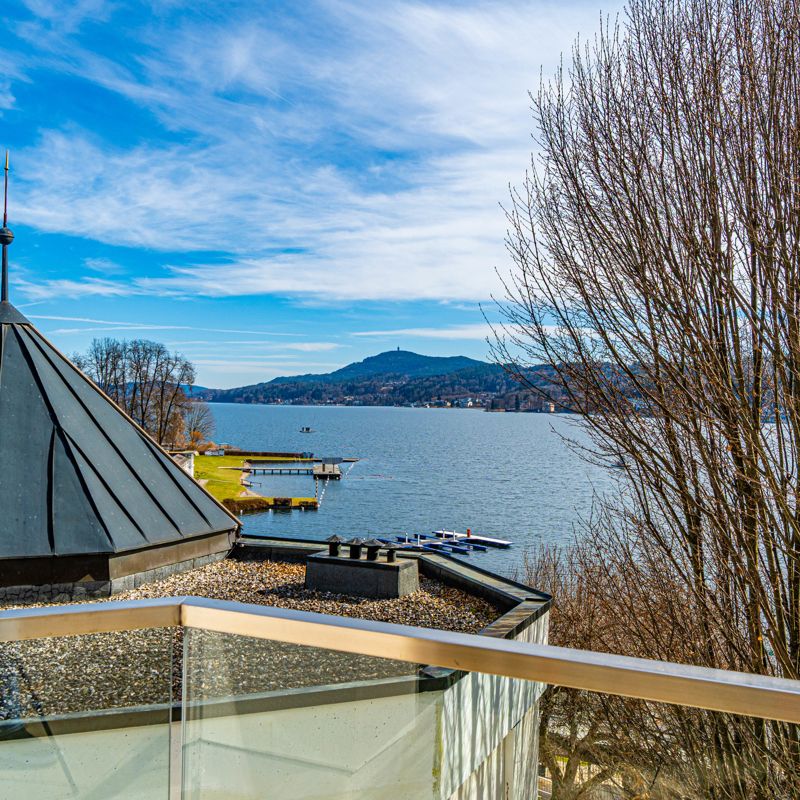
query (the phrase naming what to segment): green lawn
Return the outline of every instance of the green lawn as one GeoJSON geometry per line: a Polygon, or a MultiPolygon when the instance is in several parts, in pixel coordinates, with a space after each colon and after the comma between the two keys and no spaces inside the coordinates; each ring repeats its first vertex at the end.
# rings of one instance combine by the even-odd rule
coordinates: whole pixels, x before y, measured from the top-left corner
{"type": "Polygon", "coordinates": [[[240,482],[242,474],[241,469],[244,459],[240,456],[196,456],[194,461],[195,477],[198,481],[206,480],[205,487],[209,493],[221,502],[225,500],[234,498],[241,494],[243,488],[240,482]]]}
{"type": "MultiPolygon", "coordinates": [[[[266,498],[240,497],[244,488],[240,483],[242,475],[241,468],[245,459],[240,456],[196,456],[194,463],[194,478],[199,481],[206,481],[204,485],[208,492],[232,511],[239,509],[246,510],[259,510],[270,507],[274,504],[274,498],[266,498]]],[[[291,507],[298,507],[302,504],[316,503],[315,498],[292,498],[291,507]]],[[[286,461],[286,459],[263,459],[258,460],[286,461]]]]}

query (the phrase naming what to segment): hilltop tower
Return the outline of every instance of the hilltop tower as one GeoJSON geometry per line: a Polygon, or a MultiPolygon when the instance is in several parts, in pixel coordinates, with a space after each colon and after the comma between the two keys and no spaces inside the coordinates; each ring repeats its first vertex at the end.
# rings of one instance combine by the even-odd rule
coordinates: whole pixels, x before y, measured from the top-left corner
{"type": "Polygon", "coordinates": [[[28,602],[103,596],[227,555],[239,531],[239,522],[173,461],[171,457],[62,354],[10,303],[8,283],[8,248],[15,237],[7,226],[8,158],[6,154],[3,226],[0,230],[2,250],[2,295],[0,299],[0,601],[28,602]]]}

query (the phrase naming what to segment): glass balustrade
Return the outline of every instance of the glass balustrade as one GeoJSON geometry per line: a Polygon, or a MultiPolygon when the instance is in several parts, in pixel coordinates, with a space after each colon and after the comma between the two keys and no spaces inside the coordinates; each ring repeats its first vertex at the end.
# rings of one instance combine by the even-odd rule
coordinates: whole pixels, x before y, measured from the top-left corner
{"type": "Polygon", "coordinates": [[[533,787],[536,776],[536,704],[542,687],[529,681],[443,669],[392,660],[200,630],[189,629],[184,640],[184,797],[188,800],[208,800],[221,798],[287,800],[377,800],[383,798],[418,800],[451,797],[472,787],[473,797],[507,797],[496,786],[490,791],[486,783],[502,782],[512,768],[522,785],[533,787]]]}
{"type": "Polygon", "coordinates": [[[7,800],[65,800],[75,798],[168,798],[170,776],[170,724],[173,699],[173,657],[181,652],[174,642],[178,629],[150,629],[0,643],[0,799],[7,800]]]}
{"type": "Polygon", "coordinates": [[[800,684],[722,673],[491,639],[193,599],[176,599],[146,608],[135,603],[118,604],[117,610],[62,613],[51,623],[0,620],[0,665],[0,799],[195,800],[519,800],[578,798],[585,800],[655,800],[789,798],[800,796],[800,684]],[[575,685],[686,702],[681,706],[545,685],[534,678],[558,675],[575,685]],[[687,707],[694,703],[789,719],[779,722],[687,707]],[[115,631],[61,637],[41,636],[63,626],[85,629],[115,631]],[[137,629],[138,625],[171,625],[181,626],[137,629]]]}

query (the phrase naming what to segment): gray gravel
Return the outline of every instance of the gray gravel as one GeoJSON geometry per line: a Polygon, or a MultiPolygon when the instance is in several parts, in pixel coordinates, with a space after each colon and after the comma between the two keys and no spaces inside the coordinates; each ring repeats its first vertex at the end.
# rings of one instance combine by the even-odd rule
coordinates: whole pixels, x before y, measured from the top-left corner
{"type": "MultiPolygon", "coordinates": [[[[0,678],[4,688],[0,709],[0,719],[58,714],[176,702],[184,692],[193,700],[417,673],[417,665],[195,630],[160,629],[59,638],[0,645],[0,678]],[[182,676],[185,644],[188,655],[186,676],[182,676]]],[[[113,600],[192,595],[470,633],[477,633],[502,613],[484,600],[421,576],[419,592],[395,600],[375,600],[305,590],[305,568],[302,564],[225,560],[114,596],[113,600]]]]}

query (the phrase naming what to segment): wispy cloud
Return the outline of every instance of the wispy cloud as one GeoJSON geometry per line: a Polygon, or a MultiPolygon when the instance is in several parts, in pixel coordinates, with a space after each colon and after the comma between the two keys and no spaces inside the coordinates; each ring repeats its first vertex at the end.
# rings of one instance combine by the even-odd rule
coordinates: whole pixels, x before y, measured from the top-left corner
{"type": "Polygon", "coordinates": [[[550,70],[578,31],[595,28],[597,13],[593,5],[507,0],[489,6],[479,3],[321,1],[287,11],[252,3],[207,9],[201,14],[171,13],[168,5],[139,25],[134,12],[125,29],[130,52],[118,53],[99,47],[86,33],[121,11],[113,5],[85,0],[61,21],[55,3],[30,0],[33,16],[26,27],[26,70],[48,70],[99,87],[146,113],[158,125],[133,140],[76,122],[41,127],[41,135],[18,159],[16,218],[44,232],[72,234],[110,245],[160,252],[145,272],[114,276],[87,263],[86,268],[105,275],[30,281],[20,287],[32,300],[48,296],[206,295],[217,296],[271,294],[334,299],[483,299],[498,288],[492,268],[505,262],[503,216],[497,205],[526,168],[530,146],[527,90],[537,84],[540,64],[550,70]]]}
{"type": "MultiPolygon", "coordinates": [[[[284,337],[301,337],[305,334],[253,329],[216,328],[182,325],[159,324],[125,321],[54,315],[28,314],[31,319],[54,321],[86,323],[92,325],[111,326],[102,330],[114,329],[119,330],[152,330],[175,331],[191,331],[233,334],[247,334],[253,336],[284,337]]],[[[83,332],[101,330],[100,328],[90,328],[82,327],[78,328],[63,329],[59,332],[83,332]]]]}
{"type": "Polygon", "coordinates": [[[36,282],[21,278],[15,278],[15,287],[32,300],[52,300],[54,296],[65,297],[123,297],[143,293],[131,284],[104,279],[88,277],[80,280],[72,279],[55,279],[36,282]]]}
{"type": "Polygon", "coordinates": [[[341,348],[343,345],[331,342],[302,342],[298,343],[282,343],[278,345],[281,349],[290,350],[301,352],[327,352],[341,348]]]}
{"type": "Polygon", "coordinates": [[[29,23],[23,27],[23,33],[30,31],[39,36],[48,31],[57,34],[71,33],[77,30],[86,22],[90,20],[99,21],[107,19],[114,5],[106,0],[71,0],[67,3],[59,2],[55,0],[24,0],[24,4],[38,18],[39,24],[29,23]]]}
{"type": "MultiPolygon", "coordinates": [[[[238,351],[230,355],[231,358],[240,358],[242,352],[247,352],[246,358],[252,357],[252,353],[246,351],[254,350],[260,353],[267,351],[288,351],[292,353],[303,352],[313,353],[318,352],[328,352],[348,346],[339,343],[329,342],[310,342],[288,343],[283,341],[271,343],[261,341],[243,340],[211,341],[205,340],[203,341],[177,341],[168,343],[172,346],[180,347],[204,345],[210,350],[219,349],[225,349],[235,345],[238,351]]],[[[284,356],[270,355],[269,358],[296,358],[296,355],[284,356]]],[[[195,353],[195,357],[202,358],[202,354],[195,353]]]]}
{"type": "Polygon", "coordinates": [[[107,258],[99,257],[101,258],[86,258],[83,263],[86,268],[92,271],[101,273],[105,275],[117,275],[122,273],[126,270],[121,265],[107,258]]]}
{"type": "Polygon", "coordinates": [[[352,336],[381,338],[406,337],[449,340],[482,340],[492,335],[492,329],[490,325],[483,323],[438,327],[424,327],[353,332],[352,336]]]}
{"type": "Polygon", "coordinates": [[[310,369],[322,371],[328,371],[338,368],[342,364],[325,362],[289,361],[278,362],[270,360],[231,361],[214,359],[201,359],[193,362],[198,366],[207,371],[220,376],[234,375],[239,386],[243,380],[249,380],[253,383],[267,381],[278,376],[295,374],[299,372],[304,372],[310,369]]]}

